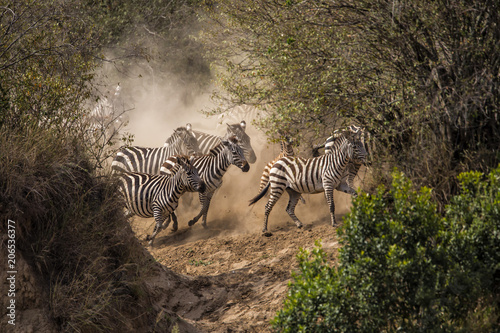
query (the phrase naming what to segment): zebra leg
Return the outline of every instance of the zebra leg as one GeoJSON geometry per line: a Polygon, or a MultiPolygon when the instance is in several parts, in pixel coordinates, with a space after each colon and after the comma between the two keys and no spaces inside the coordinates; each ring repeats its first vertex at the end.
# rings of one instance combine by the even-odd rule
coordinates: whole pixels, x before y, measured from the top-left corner
{"type": "Polygon", "coordinates": [[[271,187],[271,192],[270,197],[265,207],[265,212],[264,223],[262,232],[264,236],[268,237],[272,236],[272,233],[268,231],[267,227],[269,215],[274,206],[281,196],[284,190],[284,188],[280,187],[271,187]]]}
{"type": "Polygon", "coordinates": [[[354,188],[354,179],[357,174],[358,170],[359,170],[359,166],[355,165],[347,178],[347,186],[349,187],[350,193],[353,197],[357,197],[358,196],[357,192],[354,188]]]}
{"type": "Polygon", "coordinates": [[[208,211],[211,201],[212,195],[213,197],[214,192],[209,192],[211,193],[207,193],[204,204],[203,205],[203,220],[202,224],[204,228],[207,228],[207,217],[208,211]]]}
{"type": "Polygon", "coordinates": [[[176,214],[173,212],[169,215],[168,219],[167,226],[170,221],[170,217],[172,218],[173,222],[172,231],[174,231],[174,232],[178,230],[178,222],[176,214]]]}
{"type": "Polygon", "coordinates": [[[163,213],[160,209],[153,209],[154,216],[156,223],[155,227],[151,236],[147,236],[145,240],[149,240],[149,245],[152,246],[155,238],[158,233],[163,229],[167,227],[170,222],[170,214],[165,217],[163,213]],[[164,224],[163,223],[167,218],[167,222],[164,227],[162,224],[164,224]]]}
{"type": "Polygon", "coordinates": [[[333,198],[333,189],[329,186],[325,186],[324,188],[326,200],[328,204],[331,216],[331,224],[334,228],[336,226],[335,213],[335,206],[333,198]]]}
{"type": "Polygon", "coordinates": [[[211,199],[214,193],[215,192],[211,192],[205,191],[204,193],[200,193],[199,196],[200,202],[202,205],[202,207],[198,215],[188,222],[188,226],[193,226],[203,215],[203,226],[206,227],[206,218],[211,199]]]}
{"type": "Polygon", "coordinates": [[[346,178],[341,181],[344,182],[348,192],[344,191],[345,192],[352,195],[353,197],[357,197],[357,192],[354,187],[354,180],[361,166],[361,164],[353,163],[352,164],[348,164],[347,170],[348,174],[346,178]]]}
{"type": "Polygon", "coordinates": [[[173,212],[169,215],[168,215],[165,221],[167,227],[170,223],[171,219],[173,220],[173,224],[172,231],[174,231],[174,232],[178,230],[178,223],[176,214],[173,212]]]}
{"type": "Polygon", "coordinates": [[[286,211],[295,223],[298,228],[302,228],[302,224],[300,220],[296,217],[295,212],[295,208],[298,202],[301,197],[301,194],[297,192],[290,188],[286,189],[289,195],[289,201],[287,206],[286,211]]]}

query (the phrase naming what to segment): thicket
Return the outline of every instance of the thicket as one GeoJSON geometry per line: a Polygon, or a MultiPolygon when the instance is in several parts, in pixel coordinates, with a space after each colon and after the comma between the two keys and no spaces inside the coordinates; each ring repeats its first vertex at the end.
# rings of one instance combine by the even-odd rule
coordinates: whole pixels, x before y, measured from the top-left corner
{"type": "Polygon", "coordinates": [[[342,246],[339,251],[338,264],[332,267],[327,263],[327,254],[318,246],[311,251],[302,250],[298,255],[299,272],[295,273],[283,308],[272,322],[278,332],[495,332],[500,324],[500,166],[486,175],[480,172],[462,173],[459,177],[460,193],[452,197],[443,217],[439,214],[428,187],[415,191],[411,182],[402,173],[394,172],[392,186],[388,189],[381,185],[375,194],[362,194],[353,201],[353,206],[338,233],[342,246]]]}
{"type": "MultiPolygon", "coordinates": [[[[154,265],[134,236],[123,213],[123,203],[113,179],[109,173],[98,168],[104,149],[102,142],[89,140],[88,106],[97,100],[94,94],[96,72],[101,66],[103,45],[101,41],[103,27],[92,16],[93,2],[52,0],[48,1],[17,0],[4,3],[0,9],[0,132],[0,232],[5,235],[8,219],[16,221],[16,260],[26,261],[34,274],[35,286],[42,287],[40,304],[47,310],[58,331],[87,332],[131,331],[154,327],[156,315],[143,282],[154,265]]],[[[18,314],[34,306],[24,301],[25,288],[17,288],[18,314]]],[[[156,323],[158,329],[167,330],[173,323],[165,316],[156,323]]],[[[7,267],[5,252],[2,256],[2,269],[7,267]]]]}
{"type": "Polygon", "coordinates": [[[364,127],[372,134],[373,154],[373,172],[384,178],[392,166],[396,166],[417,184],[434,188],[433,194],[445,203],[458,190],[456,176],[462,171],[479,170],[486,172],[500,162],[499,147],[500,63],[500,3],[494,0],[452,1],[397,1],[373,0],[279,1],[269,0],[243,1],[221,0],[210,4],[204,39],[218,61],[213,63],[220,91],[214,96],[223,106],[212,113],[224,111],[224,105],[248,104],[260,107],[269,113],[258,123],[273,139],[279,139],[279,129],[292,133],[306,142],[319,143],[339,127],[353,122],[364,127]]]}

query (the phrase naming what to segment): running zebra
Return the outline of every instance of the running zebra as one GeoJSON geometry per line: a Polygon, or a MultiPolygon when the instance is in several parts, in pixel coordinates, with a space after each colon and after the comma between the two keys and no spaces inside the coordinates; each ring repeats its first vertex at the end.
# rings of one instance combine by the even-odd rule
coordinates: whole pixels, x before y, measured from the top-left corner
{"type": "Polygon", "coordinates": [[[126,207],[131,215],[137,215],[144,218],[154,217],[156,224],[152,235],[146,238],[152,246],[155,237],[161,230],[167,227],[170,221],[169,217],[177,207],[179,199],[186,190],[188,188],[198,192],[203,192],[205,189],[205,183],[201,179],[195,167],[193,167],[189,159],[183,155],[176,157],[176,166],[171,170],[171,174],[167,175],[151,175],[143,173],[134,173],[125,172],[120,175],[120,188],[126,202],[126,207]],[[162,226],[163,222],[168,218],[166,225],[162,226]]]}
{"type": "Polygon", "coordinates": [[[191,131],[184,127],[178,127],[167,141],[163,147],[153,148],[139,147],[135,146],[129,147],[122,147],[112,162],[112,169],[116,172],[138,172],[150,174],[159,174],[162,163],[170,156],[177,155],[192,155],[199,152],[198,142],[191,131]]]}
{"type": "Polygon", "coordinates": [[[246,123],[243,119],[239,124],[227,124],[227,130],[226,135],[222,137],[194,130],[191,129],[191,124],[187,123],[186,128],[192,132],[197,139],[200,151],[203,154],[207,154],[211,152],[209,151],[219,145],[221,138],[226,140],[230,137],[234,136],[238,139],[239,145],[243,150],[246,160],[251,164],[255,163],[256,159],[256,155],[252,147],[250,137],[246,133],[246,123]]]}
{"type": "Polygon", "coordinates": [[[336,225],[335,216],[335,208],[333,198],[333,189],[339,185],[348,163],[352,160],[358,163],[362,163],[366,160],[367,154],[361,138],[361,132],[356,133],[346,130],[335,140],[331,149],[331,153],[316,157],[307,159],[298,157],[284,157],[278,160],[273,166],[270,171],[270,177],[269,181],[263,190],[249,202],[251,206],[263,197],[270,187],[271,193],[268,201],[265,207],[265,214],[263,232],[265,236],[273,235],[267,230],[268,218],[273,207],[286,189],[290,197],[286,211],[298,227],[302,227],[302,223],[295,215],[295,208],[302,193],[319,193],[324,191],[327,202],[330,210],[332,227],[336,225]]]}
{"type": "MultiPolygon", "coordinates": [[[[360,168],[362,164],[354,161],[350,161],[347,166],[341,180],[340,184],[336,188],[336,190],[349,194],[355,197],[357,196],[357,192],[354,188],[354,180],[357,175],[360,168]]],[[[325,149],[325,154],[330,154],[335,141],[341,136],[341,131],[335,130],[333,135],[326,139],[325,143],[321,145],[315,146],[313,149],[313,156],[320,156],[319,151],[320,147],[325,149]]],[[[365,144],[365,133],[363,129],[355,125],[350,125],[347,129],[354,133],[361,132],[361,140],[364,146],[365,144]]]]}
{"type": "MultiPolygon", "coordinates": [[[[206,186],[206,190],[198,195],[202,207],[198,215],[189,221],[188,225],[192,226],[203,216],[202,226],[207,227],[207,215],[211,200],[215,192],[222,184],[222,178],[231,164],[235,165],[244,172],[249,172],[250,166],[246,160],[242,149],[238,144],[237,138],[233,136],[227,140],[219,139],[220,143],[207,154],[197,157],[192,160],[192,164],[198,171],[206,186]]],[[[170,158],[162,165],[161,174],[166,174],[171,173],[169,169],[176,165],[175,156],[170,158]]],[[[176,218],[173,214],[174,224],[173,228],[176,229],[176,218]]],[[[187,191],[194,192],[194,188],[187,188],[187,191]]]]}

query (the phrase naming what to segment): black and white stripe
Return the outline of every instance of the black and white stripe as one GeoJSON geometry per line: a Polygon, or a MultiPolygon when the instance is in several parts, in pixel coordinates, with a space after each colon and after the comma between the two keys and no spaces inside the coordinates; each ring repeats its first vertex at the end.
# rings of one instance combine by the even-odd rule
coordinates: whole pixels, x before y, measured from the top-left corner
{"type": "Polygon", "coordinates": [[[262,191],[269,181],[269,174],[272,167],[280,158],[285,157],[289,157],[296,156],[293,149],[293,145],[295,144],[293,139],[289,137],[285,137],[280,143],[280,152],[278,156],[274,159],[266,164],[263,170],[262,175],[260,179],[260,183],[259,192],[262,191]]]}
{"type": "Polygon", "coordinates": [[[331,153],[308,159],[296,157],[284,157],[278,160],[271,168],[269,182],[261,192],[254,198],[250,202],[250,206],[261,199],[271,187],[271,193],[269,199],[265,207],[265,214],[263,232],[266,236],[271,234],[267,232],[268,217],[273,207],[286,189],[290,197],[286,211],[298,227],[302,227],[302,223],[295,215],[295,208],[300,197],[301,193],[317,193],[324,192],[330,210],[332,227],[336,225],[334,213],[335,209],[333,198],[333,190],[339,185],[348,164],[351,160],[361,164],[365,162],[367,154],[365,148],[361,140],[361,133],[357,133],[347,130],[342,133],[334,142],[331,149],[331,153]]]}
{"type": "Polygon", "coordinates": [[[172,214],[177,207],[179,199],[186,190],[188,188],[195,191],[202,192],[205,190],[205,184],[187,157],[176,157],[176,166],[171,170],[171,174],[167,175],[153,175],[142,173],[133,173],[125,172],[120,175],[120,189],[125,199],[127,208],[130,214],[146,218],[154,217],[156,224],[152,235],[147,237],[151,246],[157,233],[168,226],[169,218],[166,225],[162,226],[163,222],[172,214]]]}
{"type": "Polygon", "coordinates": [[[177,155],[192,155],[199,152],[198,142],[192,132],[184,127],[179,127],[174,132],[170,138],[165,143],[163,147],[153,148],[133,146],[131,147],[122,147],[112,162],[112,169],[117,172],[138,172],[152,174],[159,174],[162,163],[170,156],[177,155]]]}
{"type": "Polygon", "coordinates": [[[243,119],[239,124],[227,124],[227,130],[226,135],[222,137],[195,130],[191,130],[191,124],[187,124],[186,128],[192,132],[198,141],[198,144],[201,154],[207,154],[211,152],[209,151],[219,145],[221,139],[227,140],[231,137],[235,136],[238,140],[238,144],[242,149],[246,158],[247,162],[253,164],[256,160],[256,155],[251,144],[251,139],[246,133],[246,123],[243,119]]]}
{"type": "MultiPolygon", "coordinates": [[[[222,184],[222,178],[231,164],[235,165],[244,172],[248,172],[250,167],[246,160],[242,149],[238,144],[238,140],[234,137],[230,137],[229,140],[225,140],[219,139],[219,145],[212,149],[209,154],[193,158],[192,164],[198,171],[206,186],[206,190],[198,195],[202,206],[198,215],[189,221],[188,225],[192,227],[203,215],[203,226],[206,227],[207,215],[211,200],[215,192],[222,184]]],[[[175,166],[175,156],[167,160],[163,165],[161,169],[161,174],[169,174],[169,169],[175,166]]],[[[187,191],[193,192],[195,190],[188,187],[187,191]]]]}
{"type": "MultiPolygon", "coordinates": [[[[340,183],[336,188],[336,190],[349,194],[355,197],[357,196],[357,192],[354,188],[354,180],[357,175],[360,168],[362,164],[354,161],[350,161],[347,166],[343,175],[340,183]]],[[[335,130],[333,135],[326,139],[324,144],[317,146],[313,148],[313,156],[320,156],[318,151],[320,148],[324,148],[326,154],[331,153],[334,143],[341,135],[342,131],[335,130]]],[[[366,148],[365,137],[365,132],[362,128],[355,125],[351,125],[346,129],[354,133],[361,132],[361,141],[366,148]]]]}

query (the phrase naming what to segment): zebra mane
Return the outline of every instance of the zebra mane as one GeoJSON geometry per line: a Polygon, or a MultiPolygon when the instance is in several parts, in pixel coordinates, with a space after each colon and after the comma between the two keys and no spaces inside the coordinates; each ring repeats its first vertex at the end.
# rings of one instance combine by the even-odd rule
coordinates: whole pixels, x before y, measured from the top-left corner
{"type": "Polygon", "coordinates": [[[194,133],[188,128],[184,127],[178,127],[170,137],[165,141],[164,146],[165,147],[173,146],[174,148],[177,147],[182,150],[188,150],[189,154],[197,153],[199,149],[198,142],[196,138],[194,133]]]}
{"type": "Polygon", "coordinates": [[[212,148],[208,154],[205,155],[212,155],[217,156],[224,148],[224,144],[223,146],[222,139],[221,141],[216,147],[212,148]]]}
{"type": "Polygon", "coordinates": [[[312,154],[314,158],[320,155],[319,150],[321,148],[329,149],[327,147],[332,145],[336,143],[339,139],[344,138],[348,138],[353,136],[358,136],[364,145],[365,135],[365,129],[356,125],[350,125],[344,128],[334,130],[331,136],[327,138],[323,144],[315,145],[312,149],[312,154]]]}
{"type": "Polygon", "coordinates": [[[180,138],[181,139],[184,135],[188,135],[190,134],[186,127],[179,127],[175,129],[173,134],[165,141],[165,145],[169,145],[176,144],[180,138]]]}
{"type": "Polygon", "coordinates": [[[190,157],[185,155],[177,155],[167,158],[169,159],[162,164],[162,168],[163,168],[167,169],[169,174],[174,175],[179,171],[182,169],[182,164],[189,165],[190,163],[190,157]]]}
{"type": "Polygon", "coordinates": [[[331,137],[328,138],[327,141],[336,141],[338,138],[343,137],[354,134],[359,135],[364,138],[364,129],[358,126],[354,125],[350,125],[345,128],[341,129],[338,129],[333,132],[331,137]]]}
{"type": "Polygon", "coordinates": [[[179,137],[179,132],[182,132],[182,127],[178,127],[180,128],[175,129],[173,134],[169,137],[167,139],[165,142],[165,146],[174,144],[179,140],[180,136],[179,137]]]}

